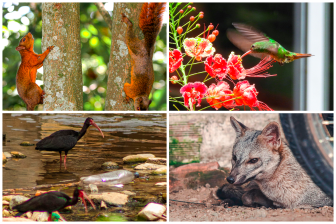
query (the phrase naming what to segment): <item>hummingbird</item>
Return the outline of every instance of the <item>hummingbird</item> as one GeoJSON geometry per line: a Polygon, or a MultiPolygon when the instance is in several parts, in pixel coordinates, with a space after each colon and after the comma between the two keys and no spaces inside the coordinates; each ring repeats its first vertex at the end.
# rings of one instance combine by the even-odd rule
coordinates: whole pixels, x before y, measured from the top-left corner
{"type": "Polygon", "coordinates": [[[263,58],[269,56],[271,57],[281,65],[285,63],[289,63],[297,59],[309,57],[314,55],[309,54],[295,53],[287,50],[274,40],[268,37],[263,33],[252,27],[244,24],[238,23],[233,23],[233,26],[240,32],[230,29],[227,31],[227,35],[230,41],[239,48],[247,52],[240,57],[242,58],[249,54],[259,58],[263,58]]]}

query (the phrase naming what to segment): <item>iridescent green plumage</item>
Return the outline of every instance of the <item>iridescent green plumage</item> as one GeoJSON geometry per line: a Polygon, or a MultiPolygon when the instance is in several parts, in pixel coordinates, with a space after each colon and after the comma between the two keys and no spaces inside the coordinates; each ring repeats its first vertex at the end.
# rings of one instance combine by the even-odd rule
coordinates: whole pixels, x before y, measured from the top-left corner
{"type": "Polygon", "coordinates": [[[248,54],[250,54],[256,57],[263,58],[267,56],[270,56],[276,61],[280,64],[288,63],[300,58],[305,57],[309,57],[313,55],[309,54],[303,54],[291,52],[287,50],[274,40],[268,37],[264,34],[257,30],[252,27],[245,25],[245,24],[233,23],[233,25],[239,32],[232,30],[228,30],[227,35],[231,42],[243,51],[247,51],[242,57],[248,54]]]}

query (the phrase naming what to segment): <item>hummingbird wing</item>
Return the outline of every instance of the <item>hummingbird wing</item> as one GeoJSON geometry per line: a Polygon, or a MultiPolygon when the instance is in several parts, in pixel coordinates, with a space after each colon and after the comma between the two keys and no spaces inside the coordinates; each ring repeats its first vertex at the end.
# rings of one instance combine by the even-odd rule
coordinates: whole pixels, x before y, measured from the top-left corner
{"type": "Polygon", "coordinates": [[[233,23],[233,25],[241,34],[254,43],[256,42],[265,41],[269,41],[269,38],[263,33],[259,31],[251,26],[245,25],[246,24],[237,23],[233,23]]]}
{"type": "MultiPolygon", "coordinates": [[[[228,38],[233,44],[244,52],[246,52],[249,50],[250,50],[252,44],[253,44],[258,41],[254,41],[247,38],[243,35],[232,29],[228,29],[227,32],[227,36],[228,38]]],[[[265,54],[259,53],[252,53],[250,55],[255,56],[253,57],[261,58],[261,59],[269,55],[265,54]]]]}

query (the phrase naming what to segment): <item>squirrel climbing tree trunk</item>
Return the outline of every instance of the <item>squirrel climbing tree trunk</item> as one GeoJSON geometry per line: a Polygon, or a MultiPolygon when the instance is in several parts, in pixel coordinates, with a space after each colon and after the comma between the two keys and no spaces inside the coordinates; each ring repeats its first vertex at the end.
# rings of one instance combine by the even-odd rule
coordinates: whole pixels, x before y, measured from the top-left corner
{"type": "Polygon", "coordinates": [[[54,46],[53,50],[45,60],[43,64],[44,98],[44,110],[49,111],[55,110],[60,111],[70,111],[83,110],[83,88],[81,54],[80,27],[80,3],[42,3],[42,48],[43,52],[49,46],[54,46]]]}
{"type": "Polygon", "coordinates": [[[122,21],[121,13],[127,12],[128,17],[133,23],[134,30],[135,34],[140,40],[144,38],[143,34],[139,26],[139,17],[143,3],[114,3],[113,15],[112,22],[112,37],[111,50],[109,62],[107,71],[108,79],[107,88],[107,92],[105,104],[105,110],[113,110],[117,111],[124,110],[134,110],[133,103],[125,103],[124,101],[126,97],[125,93],[123,90],[125,82],[131,83],[131,57],[128,51],[127,46],[125,42],[125,38],[127,27],[122,21]]]}

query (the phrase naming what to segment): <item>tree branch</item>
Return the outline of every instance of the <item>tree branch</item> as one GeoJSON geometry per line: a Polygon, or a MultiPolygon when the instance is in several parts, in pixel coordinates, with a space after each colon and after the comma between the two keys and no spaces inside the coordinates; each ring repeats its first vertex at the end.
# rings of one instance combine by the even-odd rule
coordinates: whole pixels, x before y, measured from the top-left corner
{"type": "Polygon", "coordinates": [[[101,2],[97,2],[93,4],[97,5],[96,6],[98,10],[107,24],[111,32],[112,32],[112,20],[110,15],[106,9],[104,8],[104,4],[101,2]]]}

